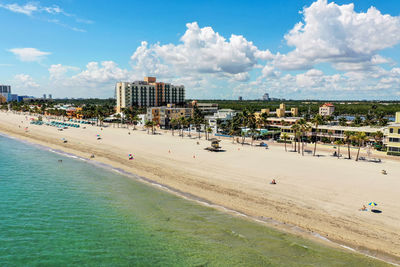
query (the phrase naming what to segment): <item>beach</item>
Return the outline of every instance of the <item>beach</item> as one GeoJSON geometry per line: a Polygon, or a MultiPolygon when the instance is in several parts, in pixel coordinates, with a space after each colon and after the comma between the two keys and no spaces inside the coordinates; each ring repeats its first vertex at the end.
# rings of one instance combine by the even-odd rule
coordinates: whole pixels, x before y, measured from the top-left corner
{"type": "MultiPolygon", "coordinates": [[[[199,141],[196,133],[192,133],[192,138],[178,136],[178,130],[173,137],[170,132],[156,131],[160,134],[149,135],[146,130],[139,129],[135,130],[123,128],[89,126],[58,131],[56,127],[31,125],[24,115],[0,112],[0,132],[28,141],[88,158],[93,154],[94,160],[144,177],[174,190],[222,207],[245,214],[253,218],[276,221],[275,227],[309,237],[314,233],[328,239],[374,256],[391,259],[398,262],[400,257],[400,195],[397,191],[400,187],[400,161],[383,157],[381,163],[340,159],[331,156],[335,149],[318,148],[319,157],[314,157],[308,153],[304,156],[291,152],[286,152],[283,145],[270,144],[268,149],[248,145],[232,144],[232,139],[223,139],[220,144],[225,152],[212,153],[203,149],[211,144],[202,137],[199,141]],[[372,201],[376,202],[381,213],[364,212],[358,209],[372,201]],[[277,185],[269,184],[272,179],[276,179],[277,185]],[[380,174],[383,169],[387,171],[387,175],[380,174]],[[128,159],[129,154],[133,154],[133,160],[128,159]],[[295,226],[305,231],[295,231],[295,226]],[[62,138],[67,139],[68,143],[63,143],[62,138]]],[[[342,155],[347,155],[347,149],[344,145],[341,150],[342,155]]],[[[352,153],[354,159],[357,151],[353,148],[352,153]]],[[[313,146],[308,144],[307,149],[312,150],[313,146]]]]}

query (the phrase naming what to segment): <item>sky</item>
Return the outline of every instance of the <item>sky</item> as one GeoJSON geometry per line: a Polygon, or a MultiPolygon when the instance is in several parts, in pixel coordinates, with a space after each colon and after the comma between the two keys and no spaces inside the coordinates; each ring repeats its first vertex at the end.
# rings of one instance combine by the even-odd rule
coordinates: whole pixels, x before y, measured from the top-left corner
{"type": "Polygon", "coordinates": [[[114,97],[115,82],[142,80],[144,76],[156,76],[157,80],[185,86],[187,99],[237,99],[239,95],[246,99],[260,99],[264,93],[269,93],[270,97],[291,99],[372,100],[400,100],[400,0],[360,0],[356,1],[300,0],[275,1],[271,0],[250,0],[246,1],[212,0],[191,1],[185,0],[156,1],[86,0],[32,1],[0,0],[0,84],[11,84],[13,94],[39,96],[49,93],[58,98],[114,97]]]}

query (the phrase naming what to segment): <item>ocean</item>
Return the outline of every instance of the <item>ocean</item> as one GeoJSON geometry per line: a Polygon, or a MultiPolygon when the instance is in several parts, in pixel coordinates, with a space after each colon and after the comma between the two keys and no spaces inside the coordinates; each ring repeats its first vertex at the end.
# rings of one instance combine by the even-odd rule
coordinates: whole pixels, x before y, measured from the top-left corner
{"type": "Polygon", "coordinates": [[[386,264],[364,256],[333,248],[278,231],[247,219],[223,213],[212,208],[182,198],[108,169],[96,166],[78,158],[63,155],[23,142],[0,135],[0,266],[64,266],[68,265],[103,266],[308,266],[385,266],[386,264]]]}

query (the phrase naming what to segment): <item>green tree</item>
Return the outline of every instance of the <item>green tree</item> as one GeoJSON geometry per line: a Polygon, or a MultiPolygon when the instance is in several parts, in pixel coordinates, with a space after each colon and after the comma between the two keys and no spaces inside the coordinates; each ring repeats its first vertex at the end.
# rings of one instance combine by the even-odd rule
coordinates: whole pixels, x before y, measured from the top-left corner
{"type": "Polygon", "coordinates": [[[285,152],[287,152],[287,142],[286,142],[289,137],[287,133],[282,133],[281,137],[284,141],[285,147],[285,152]]]}
{"type": "Polygon", "coordinates": [[[338,151],[337,156],[339,160],[340,157],[340,146],[344,144],[342,140],[338,140],[336,141],[335,142],[335,143],[338,147],[338,151]]]}
{"type": "Polygon", "coordinates": [[[322,116],[318,114],[313,117],[312,122],[314,125],[315,130],[314,149],[313,156],[317,155],[316,154],[316,150],[318,141],[318,126],[322,124],[323,122],[324,121],[322,116]]]}
{"type": "Polygon", "coordinates": [[[354,133],[355,132],[349,131],[345,131],[344,134],[345,143],[347,144],[348,150],[348,159],[351,159],[350,146],[351,143],[353,139],[354,133]]]}
{"type": "Polygon", "coordinates": [[[368,138],[365,133],[366,132],[357,132],[355,136],[353,136],[354,141],[356,141],[358,145],[358,149],[356,159],[357,162],[359,159],[359,155],[361,147],[361,146],[365,145],[364,144],[366,140],[367,142],[368,138]]]}
{"type": "Polygon", "coordinates": [[[341,117],[337,120],[339,121],[339,125],[342,126],[347,126],[347,121],[346,117],[341,117]]]}

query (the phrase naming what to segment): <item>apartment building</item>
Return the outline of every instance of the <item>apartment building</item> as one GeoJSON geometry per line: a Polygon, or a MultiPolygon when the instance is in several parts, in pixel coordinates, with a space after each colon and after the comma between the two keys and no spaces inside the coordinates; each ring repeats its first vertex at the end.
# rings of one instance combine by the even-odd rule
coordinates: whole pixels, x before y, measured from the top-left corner
{"type": "Polygon", "coordinates": [[[322,116],[330,116],[334,113],[335,109],[334,105],[330,103],[326,103],[322,105],[319,108],[319,114],[322,116]]]}
{"type": "Polygon", "coordinates": [[[147,108],[146,119],[152,121],[156,122],[160,126],[169,128],[170,127],[170,123],[172,119],[178,119],[182,117],[185,118],[191,117],[193,114],[193,109],[191,108],[183,108],[177,107],[176,108],[174,104],[168,104],[167,106],[157,107],[151,107],[147,108]]]}
{"type": "MultiPolygon", "coordinates": [[[[346,126],[328,125],[319,125],[317,130],[312,124],[310,124],[311,128],[311,132],[308,132],[308,136],[316,137],[319,142],[324,139],[328,139],[332,141],[340,140],[344,140],[346,138],[345,133],[347,131],[356,133],[359,132],[364,132],[370,142],[374,142],[376,133],[379,131],[383,133],[385,132],[386,127],[372,127],[368,126],[360,127],[350,127],[346,126]]],[[[293,141],[294,132],[291,126],[287,125],[281,127],[281,133],[286,133],[289,137],[293,141]]]]}
{"type": "Polygon", "coordinates": [[[387,148],[387,153],[390,155],[395,155],[400,156],[400,112],[396,112],[396,115],[395,122],[389,125],[385,133],[385,144],[387,148]]]}
{"type": "Polygon", "coordinates": [[[188,107],[193,108],[197,107],[203,114],[213,114],[217,112],[218,112],[218,104],[216,103],[200,103],[196,100],[194,100],[189,103],[188,107]]]}
{"type": "Polygon", "coordinates": [[[212,115],[205,116],[205,120],[207,121],[209,126],[213,131],[213,133],[217,133],[218,131],[218,124],[217,122],[218,120],[223,121],[231,120],[237,113],[237,112],[231,109],[220,109],[212,115]]]}
{"type": "Polygon", "coordinates": [[[129,108],[133,106],[144,107],[154,107],[169,104],[182,104],[185,100],[185,89],[183,85],[177,86],[170,84],[171,83],[156,82],[156,77],[145,77],[143,81],[127,82],[120,82],[116,83],[115,91],[116,99],[116,109],[118,113],[124,108],[129,108]]]}

